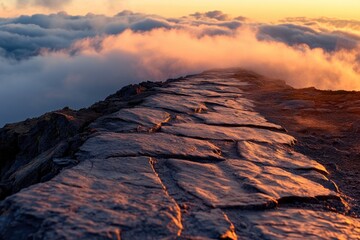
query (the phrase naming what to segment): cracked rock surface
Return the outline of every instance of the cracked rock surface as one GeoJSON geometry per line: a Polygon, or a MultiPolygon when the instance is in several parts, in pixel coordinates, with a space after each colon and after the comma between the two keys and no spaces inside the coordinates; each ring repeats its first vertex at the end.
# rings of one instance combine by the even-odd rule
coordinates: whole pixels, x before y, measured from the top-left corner
{"type": "MultiPolygon", "coordinates": [[[[127,106],[115,112],[103,115],[89,125],[92,133],[71,158],[53,160],[56,164],[78,163],[62,170],[58,175],[50,180],[26,188],[0,202],[0,239],[190,239],[360,239],[360,220],[333,210],[333,206],[347,207],[339,191],[323,165],[296,151],[292,146],[297,142],[283,127],[269,121],[253,108],[253,103],[245,97],[243,87],[252,84],[252,79],[261,77],[249,72],[238,70],[208,71],[202,74],[168,82],[162,86],[156,86],[153,94],[145,97],[134,106],[127,106]]],[[[39,165],[30,165],[31,169],[39,165]]]]}

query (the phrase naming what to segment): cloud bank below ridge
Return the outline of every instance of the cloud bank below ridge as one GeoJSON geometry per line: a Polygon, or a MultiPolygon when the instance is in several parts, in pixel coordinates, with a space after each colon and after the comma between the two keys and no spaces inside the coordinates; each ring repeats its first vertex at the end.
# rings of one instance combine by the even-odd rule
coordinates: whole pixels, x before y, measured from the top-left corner
{"type": "Polygon", "coordinates": [[[198,13],[182,18],[165,18],[158,16],[124,11],[112,17],[90,14],[83,16],[71,16],[64,13],[45,15],[21,16],[17,18],[0,20],[0,101],[1,123],[17,121],[65,106],[76,108],[83,107],[103,98],[125,85],[146,80],[163,80],[214,68],[240,67],[250,69],[274,78],[282,78],[295,87],[306,87],[313,86],[323,89],[337,89],[360,90],[360,71],[359,36],[355,29],[335,27],[324,28],[324,23],[319,21],[320,27],[306,23],[310,21],[291,20],[277,24],[269,24],[252,22],[242,17],[232,18],[221,12],[198,13]]]}

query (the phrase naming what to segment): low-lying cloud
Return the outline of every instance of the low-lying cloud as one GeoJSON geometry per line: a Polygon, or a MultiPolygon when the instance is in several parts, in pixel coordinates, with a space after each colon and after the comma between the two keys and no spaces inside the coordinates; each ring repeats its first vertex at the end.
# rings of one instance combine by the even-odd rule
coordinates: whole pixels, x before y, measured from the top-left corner
{"type": "Polygon", "coordinates": [[[241,17],[233,19],[226,15],[218,12],[200,14],[175,19],[129,12],[125,11],[113,17],[89,14],[85,16],[70,16],[64,13],[46,15],[22,16],[18,18],[0,20],[0,124],[16,121],[66,106],[77,108],[86,106],[109,95],[125,85],[146,80],[160,80],[203,71],[212,68],[240,67],[250,69],[273,78],[282,78],[295,87],[306,87],[313,86],[323,89],[337,89],[360,90],[360,70],[359,37],[352,32],[340,33],[335,31],[314,29],[298,24],[283,24],[275,25],[255,23],[241,17]]]}
{"type": "Polygon", "coordinates": [[[311,26],[312,28],[316,28],[320,29],[320,28],[336,30],[359,30],[360,32],[360,21],[358,20],[348,20],[332,18],[328,18],[324,17],[320,18],[310,18],[300,17],[296,17],[294,18],[287,18],[283,20],[282,21],[282,22],[289,23],[291,22],[295,24],[299,24],[307,26],[311,26]]]}
{"type": "Polygon", "coordinates": [[[194,17],[174,19],[165,18],[158,16],[124,11],[112,17],[108,17],[103,15],[88,14],[84,16],[71,16],[63,12],[48,15],[40,14],[29,16],[21,16],[17,18],[9,19],[0,19],[0,54],[6,57],[14,58],[19,60],[25,58],[39,55],[43,49],[54,51],[68,48],[78,40],[96,37],[105,37],[109,35],[116,35],[130,29],[135,32],[147,32],[157,28],[170,29],[185,29],[199,36],[210,35],[229,35],[242,25],[240,20],[233,19],[221,21],[216,19],[221,19],[226,18],[216,11],[194,17]]]}
{"type": "Polygon", "coordinates": [[[336,32],[319,32],[309,27],[300,26],[292,24],[282,24],[278,25],[269,25],[259,26],[258,39],[263,40],[279,41],[291,46],[302,44],[305,44],[311,48],[321,48],[327,51],[334,51],[344,49],[351,50],[357,48],[360,38],[359,36],[343,33],[338,31],[336,32]]]}

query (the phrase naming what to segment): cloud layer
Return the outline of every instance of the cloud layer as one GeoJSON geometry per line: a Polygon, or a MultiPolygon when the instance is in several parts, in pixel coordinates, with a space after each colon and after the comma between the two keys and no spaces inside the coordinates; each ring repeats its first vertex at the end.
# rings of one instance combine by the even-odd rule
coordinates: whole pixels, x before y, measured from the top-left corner
{"type": "Polygon", "coordinates": [[[311,48],[321,48],[327,51],[334,51],[344,49],[351,50],[357,48],[358,44],[360,40],[359,36],[349,34],[341,32],[319,32],[309,27],[300,26],[292,24],[282,24],[278,25],[269,25],[259,26],[258,39],[263,40],[279,41],[291,46],[295,46],[301,44],[305,44],[311,48]]]}
{"type": "Polygon", "coordinates": [[[195,14],[195,17],[176,19],[166,19],[158,16],[135,13],[124,11],[112,17],[100,15],[89,14],[85,16],[71,16],[63,12],[48,15],[40,14],[29,16],[22,16],[12,19],[0,19],[0,52],[3,56],[17,59],[21,59],[41,54],[42,49],[51,51],[70,48],[77,40],[98,37],[105,37],[111,35],[116,35],[130,29],[135,32],[147,32],[157,28],[170,29],[185,29],[199,36],[208,35],[230,35],[235,30],[241,26],[240,20],[218,21],[217,19],[223,19],[227,16],[216,11],[205,14],[195,14]]]}
{"type": "Polygon", "coordinates": [[[0,124],[16,121],[66,106],[77,108],[83,107],[103,98],[125,85],[146,80],[161,80],[202,71],[211,68],[242,67],[276,78],[283,78],[291,85],[297,87],[306,87],[313,86],[324,89],[337,89],[360,90],[360,73],[359,36],[350,30],[314,27],[301,23],[298,19],[279,24],[266,24],[251,22],[241,17],[233,19],[220,12],[198,13],[182,18],[168,18],[125,11],[111,17],[89,14],[85,16],[70,16],[65,13],[46,15],[22,16],[15,19],[0,19],[0,124]]]}

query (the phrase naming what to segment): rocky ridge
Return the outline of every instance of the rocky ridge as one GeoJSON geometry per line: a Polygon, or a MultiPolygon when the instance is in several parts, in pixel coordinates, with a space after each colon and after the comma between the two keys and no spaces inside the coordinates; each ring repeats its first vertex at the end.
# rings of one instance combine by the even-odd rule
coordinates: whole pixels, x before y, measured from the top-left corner
{"type": "Polygon", "coordinates": [[[287,133],[283,127],[269,121],[256,110],[247,90],[249,86],[262,77],[250,72],[239,70],[208,71],[209,72],[159,84],[148,83],[147,87],[139,88],[129,96],[116,94],[87,110],[85,119],[71,136],[84,138],[65,151],[61,144],[45,150],[11,174],[11,186],[19,186],[0,205],[0,238],[8,239],[199,239],[297,239],[302,237],[308,239],[358,239],[360,235],[360,224],[359,219],[346,215],[347,205],[337,187],[329,178],[327,169],[319,163],[295,150],[296,139],[287,133]],[[38,180],[36,184],[17,192],[33,175],[40,168],[54,164],[60,166],[51,177],[38,180]],[[108,108],[110,102],[114,108],[108,108]]]}

